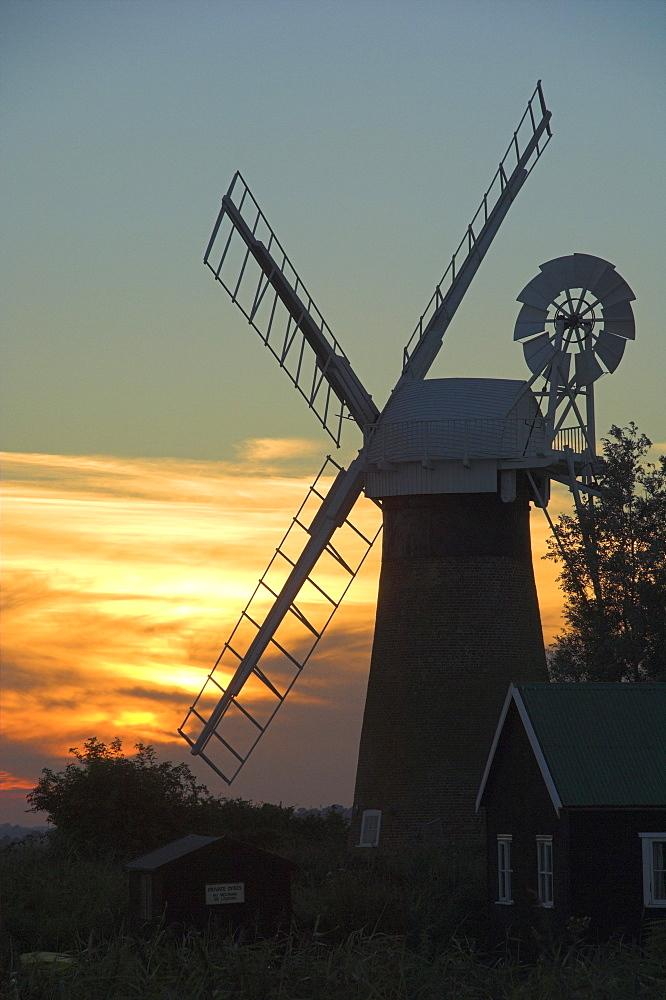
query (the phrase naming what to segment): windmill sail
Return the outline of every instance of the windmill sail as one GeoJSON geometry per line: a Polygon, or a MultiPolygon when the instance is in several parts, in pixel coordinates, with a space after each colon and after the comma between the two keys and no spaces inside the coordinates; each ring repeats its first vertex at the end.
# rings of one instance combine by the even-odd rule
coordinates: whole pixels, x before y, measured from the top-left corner
{"type": "Polygon", "coordinates": [[[203,262],[208,266],[284,369],[330,436],[339,444],[343,418],[349,413],[361,427],[375,421],[379,412],[353,371],[343,351],[314,303],[241,175],[236,173],[222,204],[203,262]]]}
{"type": "Polygon", "coordinates": [[[404,351],[403,377],[424,378],[441,346],[443,336],[504,218],[517,194],[551,138],[550,123],[551,113],[547,110],[539,81],[507,150],[479,207],[451,259],[449,266],[437,287],[404,351]]]}
{"type": "Polygon", "coordinates": [[[345,470],[328,457],[257,586],[200,693],[179,730],[194,752],[201,755],[224,781],[231,783],[286,697],[318,643],[381,530],[374,526],[369,535],[348,517],[362,487],[356,469],[345,470]],[[324,495],[333,468],[338,474],[324,495]]]}

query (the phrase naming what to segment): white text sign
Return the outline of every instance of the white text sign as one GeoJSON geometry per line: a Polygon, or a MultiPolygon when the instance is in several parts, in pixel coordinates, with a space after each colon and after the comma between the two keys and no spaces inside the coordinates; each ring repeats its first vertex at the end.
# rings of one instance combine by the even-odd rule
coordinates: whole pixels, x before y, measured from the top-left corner
{"type": "Polygon", "coordinates": [[[244,903],[244,882],[234,883],[207,885],[205,887],[206,904],[209,905],[231,903],[244,903]]]}

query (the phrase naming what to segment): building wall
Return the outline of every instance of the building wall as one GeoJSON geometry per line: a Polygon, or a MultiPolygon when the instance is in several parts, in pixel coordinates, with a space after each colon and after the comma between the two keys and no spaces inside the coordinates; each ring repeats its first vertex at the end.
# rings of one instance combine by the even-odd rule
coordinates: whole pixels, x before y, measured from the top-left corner
{"type": "Polygon", "coordinates": [[[421,839],[424,825],[429,823],[449,837],[481,839],[482,823],[475,813],[475,799],[509,681],[546,680],[545,654],[531,557],[528,495],[523,487],[514,503],[503,503],[498,494],[424,495],[385,498],[383,551],[374,642],[360,747],[350,844],[358,844],[363,810],[381,809],[380,847],[411,839],[421,839]]]}
{"type": "Polygon", "coordinates": [[[643,910],[643,893],[642,846],[639,836],[641,832],[666,832],[666,809],[610,809],[570,810],[569,820],[571,844],[571,904],[573,916],[590,916],[592,930],[603,936],[613,933],[632,935],[639,935],[645,919],[666,917],[663,909],[643,910]]]}
{"type": "Polygon", "coordinates": [[[566,815],[558,818],[515,705],[511,703],[495,755],[494,765],[488,780],[484,797],[485,804],[488,882],[488,902],[492,937],[498,939],[521,936],[525,942],[531,938],[531,929],[535,928],[546,936],[563,928],[570,914],[570,890],[568,869],[569,831],[566,815]],[[536,837],[550,835],[553,839],[553,906],[550,910],[539,906],[536,837]],[[498,885],[497,835],[512,835],[511,846],[513,905],[497,904],[498,885]]]}
{"type": "Polygon", "coordinates": [[[366,475],[366,496],[375,497],[452,493],[495,492],[497,480],[498,460],[494,458],[488,459],[477,458],[464,463],[462,459],[439,460],[424,466],[422,461],[403,461],[392,471],[369,471],[366,475]]]}

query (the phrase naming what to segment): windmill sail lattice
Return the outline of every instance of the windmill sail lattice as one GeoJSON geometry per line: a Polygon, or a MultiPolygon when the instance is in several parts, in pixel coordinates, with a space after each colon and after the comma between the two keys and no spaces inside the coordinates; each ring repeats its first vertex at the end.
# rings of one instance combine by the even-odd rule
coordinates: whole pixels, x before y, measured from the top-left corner
{"type": "Polygon", "coordinates": [[[362,426],[377,419],[378,410],[353,372],[348,360],[313,301],[241,175],[236,172],[224,200],[203,260],[260,336],[335,442],[339,444],[343,420],[348,413],[362,426]]]}
{"type": "Polygon", "coordinates": [[[203,733],[211,736],[200,756],[230,785],[286,697],[316,647],[382,528],[375,526],[368,535],[342,511],[338,513],[339,525],[325,515],[333,506],[345,471],[329,457],[325,462],[249,600],[205,684],[179,731],[193,749],[203,733]],[[303,580],[287,589],[284,584],[307,543],[316,547],[316,564],[309,573],[302,569],[303,580]],[[266,629],[267,606],[281,597],[287,609],[275,628],[266,629]],[[335,547],[330,540],[334,530],[336,534],[335,547]],[[338,473],[331,483],[332,471],[338,473]]]}
{"type": "Polygon", "coordinates": [[[453,255],[445,273],[437,286],[404,351],[404,373],[412,378],[424,378],[441,346],[442,338],[511,204],[551,138],[550,118],[539,81],[510,144],[479,207],[453,255]]]}
{"type": "MultiPolygon", "coordinates": [[[[550,118],[539,83],[484,198],[406,349],[404,368],[386,407],[380,412],[354,372],[240,175],[236,175],[224,200],[205,257],[206,263],[285,370],[332,437],[338,442],[342,417],[348,413],[364,431],[364,446],[347,469],[340,469],[328,493],[315,486],[309,497],[322,501],[312,521],[299,513],[255,593],[260,609],[248,605],[207,682],[180,730],[194,753],[202,755],[224,779],[231,782],[284,699],[323,632],[311,617],[303,594],[309,589],[325,609],[324,628],[350,585],[376,535],[357,531],[349,518],[354,504],[374,473],[393,475],[391,463],[376,462],[371,451],[376,429],[389,425],[403,389],[423,381],[442,344],[442,337],[512,203],[550,138],[550,118]],[[345,582],[337,594],[319,581],[324,559],[335,563],[345,582]],[[356,555],[348,558],[340,539],[346,531],[356,541],[356,555]],[[270,581],[277,565],[288,571],[281,585],[270,581]],[[284,636],[295,625],[302,635],[291,646],[284,636]],[[211,747],[221,750],[227,761],[223,766],[214,763],[211,747]],[[303,549],[290,546],[300,537],[303,549]]],[[[440,493],[436,477],[447,479],[449,459],[444,455],[425,492],[440,493]]],[[[490,477],[494,491],[497,483],[497,455],[482,459],[484,482],[490,477]]],[[[425,455],[415,463],[427,478],[432,464],[425,455]]],[[[490,420],[504,420],[505,413],[492,411],[490,420]]],[[[383,506],[382,492],[368,493],[383,506]]],[[[534,404],[527,405],[532,424],[534,404]]],[[[402,514],[391,515],[392,526],[402,514]]]]}

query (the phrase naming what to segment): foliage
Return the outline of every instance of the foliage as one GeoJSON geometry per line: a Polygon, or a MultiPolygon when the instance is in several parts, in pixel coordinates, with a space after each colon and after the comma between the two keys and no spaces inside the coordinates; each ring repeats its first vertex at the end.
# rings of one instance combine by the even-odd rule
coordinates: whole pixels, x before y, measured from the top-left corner
{"type": "Polygon", "coordinates": [[[65,951],[79,948],[82,937],[107,938],[115,933],[124,916],[127,904],[126,880],[120,867],[107,859],[81,858],[76,852],[54,849],[49,836],[36,839],[30,838],[12,843],[0,850],[0,868],[3,891],[3,924],[18,951],[65,951]]]}
{"type": "Polygon", "coordinates": [[[369,934],[404,935],[409,946],[437,949],[457,935],[484,936],[484,923],[479,917],[485,905],[485,856],[482,852],[465,850],[458,858],[451,845],[445,851],[416,844],[406,855],[341,850],[333,864],[319,864],[316,850],[299,872],[294,900],[294,913],[299,923],[316,927],[328,939],[343,940],[360,929],[369,934]]]}
{"type": "Polygon", "coordinates": [[[216,798],[208,795],[199,810],[197,832],[209,835],[225,835],[267,850],[272,850],[294,858],[301,858],[309,846],[315,846],[319,854],[326,847],[334,854],[346,843],[348,832],[348,821],[339,807],[332,806],[320,813],[314,811],[303,816],[296,814],[293,807],[264,803],[258,804],[239,798],[216,798]]]}
{"type": "Polygon", "coordinates": [[[212,796],[204,785],[198,783],[185,763],[158,762],[154,747],[137,744],[134,757],[125,757],[119,739],[106,743],[92,736],[81,750],[73,747],[70,751],[76,759],[59,772],[45,768],[38,784],[28,795],[31,811],[44,811],[56,829],[53,835],[54,844],[66,852],[74,851],[85,857],[113,857],[123,859],[136,857],[189,833],[232,837],[265,849],[279,851],[290,856],[301,855],[310,843],[334,852],[346,841],[347,822],[341,810],[331,807],[324,814],[296,815],[292,807],[212,796]]]}
{"type": "Polygon", "coordinates": [[[121,740],[115,739],[108,744],[91,737],[80,751],[77,747],[70,750],[77,760],[58,773],[48,768],[44,769],[38,784],[28,795],[31,811],[47,812],[49,822],[55,825],[58,841],[88,856],[111,855],[127,857],[155,847],[188,833],[199,809],[209,796],[205,786],[199,785],[187,765],[158,761],[153,747],[136,744],[136,756],[129,758],[123,754],[121,740]]]}
{"type": "Polygon", "coordinates": [[[631,422],[627,428],[613,426],[604,440],[598,480],[602,495],[582,502],[576,513],[559,516],[556,538],[550,538],[547,557],[561,564],[559,580],[565,596],[565,631],[557,637],[548,662],[552,680],[633,681],[666,679],[666,456],[661,456],[657,465],[644,462],[652,442],[631,422]]]}

